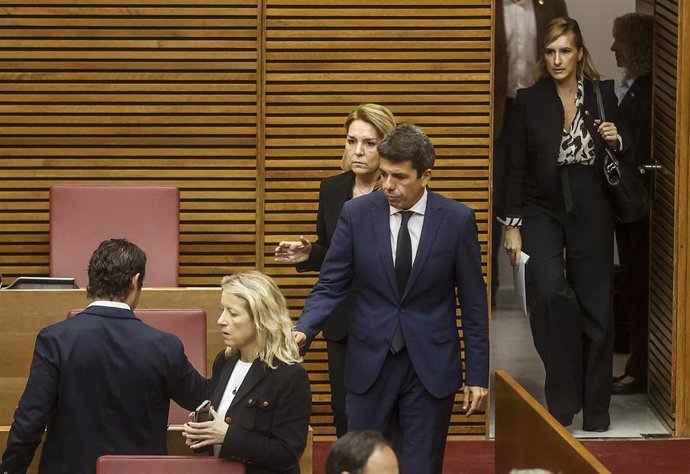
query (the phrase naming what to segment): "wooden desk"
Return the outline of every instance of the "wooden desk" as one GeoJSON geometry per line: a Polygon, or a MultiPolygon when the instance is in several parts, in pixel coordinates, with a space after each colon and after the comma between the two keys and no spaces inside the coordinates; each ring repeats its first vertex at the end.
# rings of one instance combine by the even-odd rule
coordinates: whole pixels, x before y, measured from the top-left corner
{"type": "MultiPolygon", "coordinates": [[[[10,425],[17,404],[27,380],[37,333],[44,327],[65,320],[68,310],[82,308],[89,304],[85,290],[0,290],[0,389],[0,425],[10,425]]],[[[207,368],[209,377],[215,355],[224,347],[221,335],[216,322],[220,312],[220,288],[207,288],[195,289],[174,288],[170,289],[143,289],[138,308],[200,308],[205,310],[207,315],[207,368]]]]}

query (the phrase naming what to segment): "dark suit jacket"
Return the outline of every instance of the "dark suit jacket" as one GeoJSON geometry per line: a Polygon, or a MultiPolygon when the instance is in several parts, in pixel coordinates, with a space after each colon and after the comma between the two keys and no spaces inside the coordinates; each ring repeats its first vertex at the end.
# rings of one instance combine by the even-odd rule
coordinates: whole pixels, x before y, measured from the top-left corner
{"type": "MultiPolygon", "coordinates": [[[[519,90],[516,101],[516,109],[511,127],[511,146],[507,171],[505,202],[503,206],[505,216],[522,216],[522,205],[528,202],[548,208],[556,208],[562,200],[562,189],[558,172],[558,159],[564,120],[564,111],[553,80],[545,77],[530,88],[519,90]]],[[[603,175],[603,156],[605,143],[596,129],[594,121],[598,116],[598,110],[592,82],[585,80],[584,117],[585,124],[594,142],[596,155],[595,166],[601,169],[597,174],[600,178],[602,187],[605,182],[603,175]]],[[[607,120],[616,124],[623,141],[623,148],[620,153],[621,159],[627,160],[631,146],[631,141],[619,119],[617,101],[613,88],[613,81],[601,81],[600,86],[607,120]]]]}
{"type": "Polygon", "coordinates": [[[370,387],[380,372],[389,350],[391,339],[399,320],[406,342],[409,356],[422,383],[430,394],[440,398],[455,392],[462,383],[459,338],[455,320],[456,308],[455,292],[457,288],[462,314],[466,362],[466,384],[488,386],[488,348],[486,287],[483,279],[477,229],[473,211],[462,204],[429,191],[422,232],[414,264],[404,293],[400,295],[397,288],[390,240],[389,205],[381,190],[350,201],[345,204],[317,283],[308,298],[296,328],[312,338],[318,333],[325,319],[353,287],[356,293],[356,308],[351,325],[347,353],[345,382],[347,389],[356,393],[363,393],[370,387]]]}
{"type": "Polygon", "coordinates": [[[97,457],[107,454],[166,454],[166,436],[170,398],[191,411],[202,401],[208,382],[193,367],[185,355],[183,345],[176,336],[155,329],[138,320],[132,311],[102,306],[91,306],[79,315],[41,330],[38,335],[27,385],[15,414],[0,472],[24,472],[29,465],[46,427],[47,432],[39,470],[45,473],[94,473],[97,457]]]}
{"type": "MultiPolygon", "coordinates": [[[[504,122],[504,113],[507,90],[508,63],[506,37],[502,0],[496,0],[495,19],[496,24],[495,35],[496,35],[494,73],[494,138],[500,136],[504,122]]],[[[537,49],[538,55],[542,44],[548,24],[552,19],[563,16],[568,16],[565,0],[532,0],[534,7],[537,30],[537,49]]]]}
{"type": "MultiPolygon", "coordinates": [[[[317,241],[313,243],[309,259],[296,265],[298,272],[313,271],[320,271],[323,262],[335,230],[344,203],[352,198],[352,188],[354,184],[355,175],[351,170],[338,175],[325,178],[321,181],[316,225],[317,241]]],[[[323,330],[324,339],[338,341],[347,337],[351,315],[354,311],[354,295],[351,293],[334,311],[327,320],[323,330]]]]}
{"type": "MultiPolygon", "coordinates": [[[[621,126],[626,130],[632,142],[631,146],[634,148],[634,161],[636,167],[651,163],[651,126],[652,104],[652,81],[651,74],[647,74],[636,79],[619,105],[619,118],[621,126]]],[[[649,184],[649,172],[642,176],[648,187],[649,184]]]]}
{"type": "MultiPolygon", "coordinates": [[[[311,393],[307,373],[300,364],[289,365],[279,361],[275,369],[270,368],[257,359],[251,367],[224,417],[226,422],[230,425],[220,451],[219,457],[246,463],[247,474],[289,473],[299,474],[299,459],[306,445],[311,407],[311,393]]],[[[240,356],[236,355],[227,360],[221,351],[215,359],[211,384],[211,400],[214,407],[219,405],[233,370],[240,356]]]]}

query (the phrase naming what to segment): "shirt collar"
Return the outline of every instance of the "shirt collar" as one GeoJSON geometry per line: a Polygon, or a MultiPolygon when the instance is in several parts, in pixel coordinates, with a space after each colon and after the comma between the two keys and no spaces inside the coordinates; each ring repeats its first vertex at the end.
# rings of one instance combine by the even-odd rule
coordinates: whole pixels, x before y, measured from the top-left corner
{"type": "Polygon", "coordinates": [[[123,302],[112,301],[102,300],[96,300],[91,303],[86,307],[95,306],[102,306],[122,309],[131,310],[130,306],[123,302]]]}
{"type": "MultiPolygon", "coordinates": [[[[419,200],[410,208],[408,210],[412,211],[416,214],[424,215],[426,207],[428,197],[427,188],[425,187],[423,191],[423,194],[419,200]]],[[[397,213],[403,211],[403,209],[399,209],[389,205],[389,209],[390,215],[392,215],[397,213]]]]}

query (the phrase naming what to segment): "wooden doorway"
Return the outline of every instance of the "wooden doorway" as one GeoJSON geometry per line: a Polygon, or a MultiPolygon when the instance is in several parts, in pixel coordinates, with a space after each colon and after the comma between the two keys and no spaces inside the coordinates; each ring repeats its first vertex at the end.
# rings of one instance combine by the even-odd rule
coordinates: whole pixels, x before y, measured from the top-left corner
{"type": "Polygon", "coordinates": [[[687,3],[676,0],[656,0],[654,5],[655,25],[655,46],[653,120],[653,159],[660,168],[654,172],[651,229],[650,274],[650,330],[649,393],[651,406],[665,424],[678,436],[687,436],[690,432],[690,396],[686,394],[690,389],[690,345],[687,340],[690,334],[688,294],[690,287],[688,264],[690,241],[688,226],[690,215],[688,185],[689,179],[688,154],[690,142],[690,64],[689,55],[679,53],[690,47],[690,8],[687,3]]]}

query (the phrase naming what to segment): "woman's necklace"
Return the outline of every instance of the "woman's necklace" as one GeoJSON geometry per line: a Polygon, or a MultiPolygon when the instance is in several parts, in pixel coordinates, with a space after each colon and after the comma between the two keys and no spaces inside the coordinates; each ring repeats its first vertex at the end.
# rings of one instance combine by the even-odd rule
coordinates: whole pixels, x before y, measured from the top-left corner
{"type": "Polygon", "coordinates": [[[354,185],[356,190],[358,194],[356,195],[360,196],[368,194],[372,192],[375,186],[375,182],[370,186],[364,190],[360,187],[356,180],[355,179],[354,185]]]}

